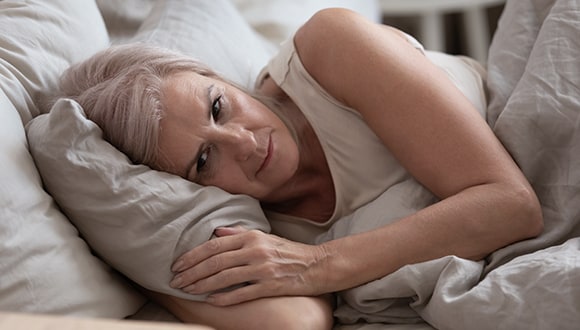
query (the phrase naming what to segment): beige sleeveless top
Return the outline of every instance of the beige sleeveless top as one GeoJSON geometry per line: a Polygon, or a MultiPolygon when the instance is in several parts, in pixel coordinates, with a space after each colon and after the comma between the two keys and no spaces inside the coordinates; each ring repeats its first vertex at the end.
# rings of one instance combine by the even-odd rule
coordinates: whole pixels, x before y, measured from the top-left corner
{"type": "MultiPolygon", "coordinates": [[[[316,236],[328,229],[336,220],[351,213],[358,208],[372,201],[391,186],[405,179],[409,175],[368,126],[357,111],[339,102],[315,81],[304,68],[294,46],[292,38],[281,45],[280,51],[266,66],[259,77],[258,83],[268,74],[295,103],[310,123],[319,139],[328,163],[335,189],[336,204],[333,214],[326,222],[322,223],[274,212],[266,212],[274,233],[296,241],[313,243],[316,236]]],[[[450,77],[483,115],[486,107],[486,100],[484,92],[484,71],[475,61],[462,57],[451,56],[439,53],[425,52],[417,41],[409,36],[409,41],[448,73],[450,77]]]]}

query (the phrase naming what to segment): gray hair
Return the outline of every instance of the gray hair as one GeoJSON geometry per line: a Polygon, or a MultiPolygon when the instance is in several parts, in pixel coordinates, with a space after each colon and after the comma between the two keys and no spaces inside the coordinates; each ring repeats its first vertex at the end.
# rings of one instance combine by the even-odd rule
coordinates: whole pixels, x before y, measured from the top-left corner
{"type": "Polygon", "coordinates": [[[102,130],[105,139],[130,158],[132,162],[150,165],[156,164],[158,155],[159,123],[165,111],[162,101],[162,90],[164,79],[177,72],[189,71],[222,80],[216,73],[192,58],[169,50],[140,43],[113,46],[70,68],[61,77],[58,97],[66,97],[74,100],[82,106],[88,118],[97,124],[102,130]]]}
{"type": "Polygon", "coordinates": [[[165,111],[163,101],[163,86],[167,77],[179,72],[193,72],[225,82],[247,93],[262,103],[277,115],[287,126],[295,140],[299,140],[296,128],[301,124],[286,113],[277,99],[252,92],[222,77],[198,61],[188,56],[166,49],[141,43],[112,46],[94,55],[88,59],[67,69],[60,80],[59,90],[53,99],[65,97],[72,99],[82,106],[88,119],[96,123],[102,129],[104,139],[128,156],[133,163],[144,164],[159,170],[160,153],[158,149],[159,125],[165,111]]]}

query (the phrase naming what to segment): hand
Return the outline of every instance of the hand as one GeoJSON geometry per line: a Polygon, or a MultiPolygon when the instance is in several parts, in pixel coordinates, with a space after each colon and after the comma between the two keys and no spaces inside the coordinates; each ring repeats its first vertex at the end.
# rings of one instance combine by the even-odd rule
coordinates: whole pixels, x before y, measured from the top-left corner
{"type": "Polygon", "coordinates": [[[321,246],[308,245],[287,240],[274,235],[255,230],[249,231],[240,227],[224,227],[216,229],[215,233],[218,237],[196,247],[178,258],[171,268],[176,274],[170,285],[192,294],[202,294],[242,284],[242,286],[231,291],[210,294],[208,303],[221,306],[231,305],[264,297],[297,295],[306,296],[316,296],[328,292],[325,265],[326,253],[321,246]]]}

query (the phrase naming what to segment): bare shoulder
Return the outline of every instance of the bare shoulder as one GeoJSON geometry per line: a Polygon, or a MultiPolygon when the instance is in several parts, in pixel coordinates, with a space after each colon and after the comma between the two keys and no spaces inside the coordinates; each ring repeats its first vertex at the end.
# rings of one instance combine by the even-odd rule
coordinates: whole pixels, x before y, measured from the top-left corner
{"type": "Polygon", "coordinates": [[[308,55],[308,50],[324,49],[324,46],[329,46],[336,45],[334,42],[338,40],[345,41],[349,38],[359,39],[364,37],[369,28],[381,30],[386,33],[404,39],[402,31],[390,26],[376,23],[357,13],[351,10],[342,8],[330,8],[317,11],[297,32],[295,38],[295,43],[298,51],[308,55]]]}
{"type": "Polygon", "coordinates": [[[346,41],[350,35],[356,35],[360,25],[367,23],[365,18],[354,12],[347,9],[337,8],[330,8],[319,11],[310,18],[297,32],[294,40],[297,50],[303,59],[309,60],[313,55],[322,50],[326,50],[328,46],[336,46],[335,42],[339,40],[346,41]]]}
{"type": "Polygon", "coordinates": [[[297,32],[294,38],[295,47],[302,63],[311,76],[325,87],[327,87],[325,81],[330,79],[329,74],[335,66],[343,60],[349,54],[345,54],[340,49],[348,49],[348,46],[338,44],[348,42],[345,33],[352,33],[352,21],[358,21],[355,13],[345,9],[332,8],[322,10],[313,15],[297,32]]]}
{"type": "Polygon", "coordinates": [[[397,61],[397,56],[389,56],[389,53],[403,54],[407,52],[412,52],[420,55],[407,41],[402,32],[394,28],[376,23],[357,13],[347,9],[335,8],[320,10],[308,20],[297,32],[294,39],[295,46],[302,63],[312,77],[336,98],[348,104],[348,97],[344,94],[356,92],[359,88],[352,88],[355,84],[360,87],[354,79],[362,79],[372,77],[364,71],[372,72],[376,66],[380,65],[384,69],[388,69],[389,65],[396,67],[401,65],[397,61]],[[380,63],[373,60],[380,57],[380,63]],[[350,81],[354,84],[340,83],[350,81]],[[390,63],[385,61],[390,59],[390,63]]]}

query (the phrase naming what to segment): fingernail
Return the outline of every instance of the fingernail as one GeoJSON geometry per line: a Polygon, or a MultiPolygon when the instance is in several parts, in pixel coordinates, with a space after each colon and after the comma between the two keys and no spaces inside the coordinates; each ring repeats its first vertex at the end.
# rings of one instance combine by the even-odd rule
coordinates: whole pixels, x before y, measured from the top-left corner
{"type": "Polygon", "coordinates": [[[180,288],[178,287],[182,284],[183,280],[181,276],[175,276],[171,282],[170,281],[170,286],[174,288],[180,288]]]}
{"type": "Polygon", "coordinates": [[[173,272],[176,272],[181,271],[181,267],[185,264],[184,263],[182,260],[178,260],[172,267],[173,268],[171,268],[173,272]]]}

